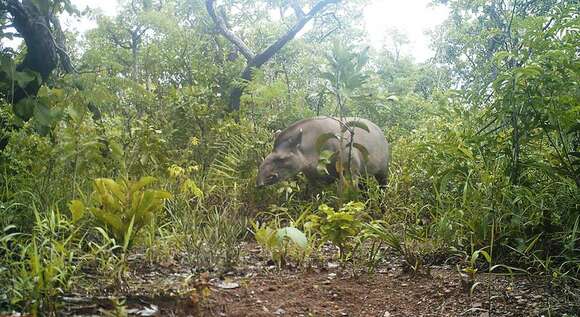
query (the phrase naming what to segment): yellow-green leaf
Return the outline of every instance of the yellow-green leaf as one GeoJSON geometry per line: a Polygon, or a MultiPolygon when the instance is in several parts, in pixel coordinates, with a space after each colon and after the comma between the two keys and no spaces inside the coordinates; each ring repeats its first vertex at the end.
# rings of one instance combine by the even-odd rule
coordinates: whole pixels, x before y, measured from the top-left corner
{"type": "Polygon", "coordinates": [[[69,203],[69,209],[72,215],[72,219],[73,223],[75,223],[83,217],[85,210],[85,206],[83,202],[79,200],[74,200],[69,203]]]}

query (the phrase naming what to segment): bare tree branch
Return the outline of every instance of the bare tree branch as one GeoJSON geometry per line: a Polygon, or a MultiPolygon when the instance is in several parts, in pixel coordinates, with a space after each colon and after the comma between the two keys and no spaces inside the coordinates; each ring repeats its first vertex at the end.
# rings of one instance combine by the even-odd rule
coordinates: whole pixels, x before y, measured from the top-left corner
{"type": "Polygon", "coordinates": [[[289,3],[293,10],[294,10],[295,14],[299,20],[300,19],[303,18],[305,14],[304,12],[297,1],[295,0],[290,0],[289,3]]]}
{"type": "Polygon", "coordinates": [[[296,22],[296,24],[281,37],[260,54],[256,56],[254,60],[249,64],[252,64],[252,67],[259,67],[266,62],[288,42],[293,39],[298,32],[319,12],[323,10],[328,4],[337,3],[341,0],[324,0],[317,3],[309,12],[296,22]]]}
{"type": "Polygon", "coordinates": [[[236,46],[248,61],[254,59],[255,55],[251,49],[235,34],[228,28],[224,20],[221,16],[217,15],[215,9],[215,0],[206,0],[206,7],[209,14],[211,18],[217,26],[220,33],[236,46]]]}
{"type": "Polygon", "coordinates": [[[71,58],[65,48],[66,46],[66,39],[59,20],[53,13],[50,17],[50,23],[51,21],[54,31],[54,36],[55,46],[57,50],[60,60],[61,65],[63,69],[66,73],[72,73],[76,72],[76,70],[72,63],[71,58]]]}
{"type": "Polygon", "coordinates": [[[107,32],[110,38],[114,43],[116,45],[122,48],[127,49],[131,49],[131,46],[126,41],[122,41],[122,40],[118,38],[115,32],[109,28],[107,28],[107,32]]]}
{"type": "Polygon", "coordinates": [[[215,11],[215,0],[206,0],[206,6],[209,14],[223,36],[237,47],[247,60],[247,64],[240,76],[242,83],[232,89],[230,96],[230,110],[235,111],[239,110],[241,97],[245,88],[245,83],[252,80],[254,69],[259,68],[268,61],[290,41],[295,37],[298,32],[313,18],[327,6],[331,4],[339,3],[342,0],[322,0],[316,3],[306,14],[300,7],[297,1],[291,0],[290,4],[298,18],[298,20],[288,31],[263,51],[257,55],[238,37],[227,27],[225,20],[222,16],[218,16],[215,11]]]}

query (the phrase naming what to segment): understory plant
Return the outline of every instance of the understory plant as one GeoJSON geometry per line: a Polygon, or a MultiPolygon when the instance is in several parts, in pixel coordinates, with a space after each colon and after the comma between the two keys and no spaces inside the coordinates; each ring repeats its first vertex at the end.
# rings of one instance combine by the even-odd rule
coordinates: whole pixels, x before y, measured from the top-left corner
{"type": "Polygon", "coordinates": [[[349,202],[339,209],[338,211],[331,207],[325,204],[321,204],[318,208],[318,214],[313,214],[308,217],[308,221],[305,225],[306,229],[319,233],[321,240],[332,242],[339,250],[339,260],[346,261],[355,251],[359,244],[357,238],[361,231],[363,226],[362,217],[364,216],[365,204],[361,202],[349,202]]]}
{"type": "MultiPolygon", "coordinates": [[[[374,253],[379,251],[381,245],[387,246],[399,256],[402,258],[403,272],[413,275],[430,275],[429,263],[425,262],[425,257],[431,252],[433,252],[435,248],[432,242],[422,237],[413,230],[408,227],[392,226],[381,220],[376,220],[364,225],[363,234],[365,240],[370,241],[375,244],[378,243],[379,245],[375,247],[374,253]]],[[[373,249],[369,255],[370,264],[377,255],[372,253],[373,249]]]]}
{"type": "Polygon", "coordinates": [[[5,286],[0,293],[0,311],[10,308],[29,312],[36,316],[56,313],[58,308],[56,299],[71,288],[73,280],[83,263],[83,255],[81,246],[84,241],[84,236],[80,234],[78,227],[74,225],[70,218],[66,217],[57,208],[42,212],[33,206],[33,229],[31,233],[19,232],[15,226],[9,226],[4,229],[0,238],[0,282],[5,286]]]}
{"type": "Polygon", "coordinates": [[[125,179],[117,181],[105,178],[99,178],[94,181],[94,190],[88,207],[80,200],[74,200],[70,202],[69,207],[74,221],[82,218],[86,210],[90,211],[100,225],[118,244],[122,245],[124,253],[130,247],[139,231],[144,227],[152,223],[163,208],[165,200],[172,197],[170,193],[162,190],[144,188],[155,182],[155,178],[145,176],[134,182],[125,179]]]}

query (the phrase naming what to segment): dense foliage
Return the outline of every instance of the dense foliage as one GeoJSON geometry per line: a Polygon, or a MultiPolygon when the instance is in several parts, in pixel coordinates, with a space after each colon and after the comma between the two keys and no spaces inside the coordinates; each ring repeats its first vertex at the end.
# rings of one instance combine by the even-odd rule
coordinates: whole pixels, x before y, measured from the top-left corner
{"type": "MultiPolygon", "coordinates": [[[[240,241],[252,239],[251,231],[279,265],[293,260],[303,263],[316,260],[316,251],[328,240],[340,249],[339,259],[373,269],[387,254],[381,246],[387,246],[405,258],[409,272],[419,273],[437,253],[454,259],[465,272],[475,272],[475,266],[491,271],[545,275],[549,284],[577,283],[580,271],[580,81],[578,4],[574,1],[547,0],[543,1],[434,1],[451,9],[449,19],[433,33],[434,59],[419,63],[400,52],[408,41],[401,33],[391,32],[392,44],[381,49],[369,48],[360,20],[364,0],[332,1],[311,20],[313,26],[289,41],[264,64],[254,68],[249,82],[242,74],[248,63],[239,47],[223,36],[201,0],[121,1],[121,10],[112,17],[88,11],[98,25],[83,36],[73,33],[64,34],[73,71],[57,68],[47,76],[20,66],[27,53],[26,42],[17,49],[2,45],[0,75],[0,230],[0,284],[0,311],[16,309],[31,311],[54,311],[54,298],[71,289],[89,267],[120,282],[124,279],[127,255],[136,248],[145,251],[150,261],[170,256],[189,263],[198,271],[227,271],[239,258],[240,241]],[[359,116],[371,119],[383,129],[394,150],[389,185],[384,191],[371,180],[362,192],[348,196],[336,186],[313,189],[300,177],[265,190],[255,188],[256,167],[271,148],[273,132],[299,119],[316,115],[359,116]],[[34,82],[38,91],[15,102],[15,90],[28,88],[34,82]],[[239,110],[232,109],[230,96],[243,87],[239,110]]],[[[251,49],[265,51],[305,14],[295,6],[312,7],[317,1],[232,0],[217,4],[216,13],[251,49]]],[[[44,15],[81,14],[68,1],[31,1],[44,15]]],[[[12,38],[10,1],[0,1],[0,37],[12,38]]],[[[59,35],[54,22],[49,25],[56,39],[59,35]]]]}

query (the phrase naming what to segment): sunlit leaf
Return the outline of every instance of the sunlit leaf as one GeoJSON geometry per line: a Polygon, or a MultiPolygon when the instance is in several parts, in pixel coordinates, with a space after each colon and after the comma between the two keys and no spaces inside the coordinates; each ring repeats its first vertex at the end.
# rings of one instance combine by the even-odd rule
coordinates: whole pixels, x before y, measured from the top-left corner
{"type": "Polygon", "coordinates": [[[296,228],[292,227],[286,227],[284,228],[278,229],[277,233],[277,238],[281,240],[288,238],[298,246],[303,249],[307,248],[307,243],[308,243],[306,235],[301,231],[296,228]]]}
{"type": "Polygon", "coordinates": [[[72,215],[72,219],[73,223],[75,223],[82,218],[85,212],[85,206],[83,202],[79,200],[74,200],[69,203],[69,209],[72,215]]]}

